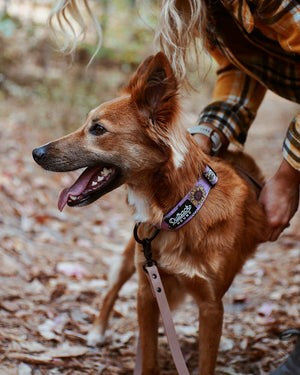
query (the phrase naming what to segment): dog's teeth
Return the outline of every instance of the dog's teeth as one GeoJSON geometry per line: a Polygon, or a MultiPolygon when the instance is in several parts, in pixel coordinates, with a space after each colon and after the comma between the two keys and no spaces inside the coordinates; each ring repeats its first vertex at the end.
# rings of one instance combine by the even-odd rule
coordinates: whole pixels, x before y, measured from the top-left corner
{"type": "MultiPolygon", "coordinates": [[[[94,180],[92,183],[92,186],[96,186],[97,184],[96,180],[95,182],[94,180]]],[[[98,180],[99,182],[99,179],[98,180]]]]}
{"type": "Polygon", "coordinates": [[[78,198],[76,196],[72,196],[72,194],[69,198],[74,201],[75,200],[78,198]]]}
{"type": "Polygon", "coordinates": [[[105,177],[109,174],[110,174],[112,170],[110,169],[104,168],[101,173],[101,175],[105,177]]]}
{"type": "Polygon", "coordinates": [[[98,175],[97,182],[101,182],[104,178],[103,176],[99,176],[98,175]]]}

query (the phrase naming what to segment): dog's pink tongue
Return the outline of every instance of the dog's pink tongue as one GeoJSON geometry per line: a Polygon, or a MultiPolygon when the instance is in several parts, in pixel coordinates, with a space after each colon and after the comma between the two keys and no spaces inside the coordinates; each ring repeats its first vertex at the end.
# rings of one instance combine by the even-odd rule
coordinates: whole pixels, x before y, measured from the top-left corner
{"type": "Polygon", "coordinates": [[[79,177],[72,186],[63,190],[62,191],[59,196],[58,203],[58,207],[61,212],[67,203],[69,196],[77,196],[81,194],[86,188],[89,182],[95,173],[99,170],[99,166],[97,167],[87,168],[79,177]]]}

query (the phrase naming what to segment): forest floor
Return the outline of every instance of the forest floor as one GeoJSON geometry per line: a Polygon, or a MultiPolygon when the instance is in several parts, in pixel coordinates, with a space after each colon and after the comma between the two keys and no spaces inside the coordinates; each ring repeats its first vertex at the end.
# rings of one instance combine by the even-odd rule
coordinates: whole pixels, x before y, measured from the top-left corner
{"type": "MultiPolygon", "coordinates": [[[[0,375],[55,374],[130,374],[134,368],[137,332],[136,303],[136,276],[126,283],[121,292],[108,328],[106,343],[101,347],[91,348],[86,345],[85,337],[101,305],[101,298],[107,287],[109,266],[117,260],[131,234],[133,223],[130,212],[125,202],[125,193],[122,187],[89,206],[79,209],[66,208],[62,214],[56,209],[58,192],[73,181],[75,173],[59,174],[45,172],[32,161],[31,152],[33,148],[63,134],[61,127],[57,120],[57,107],[47,109],[47,122],[53,121],[52,127],[41,125],[44,112],[40,113],[39,105],[29,98],[24,101],[8,95],[0,104],[0,200],[1,204],[0,229],[0,375]]],[[[225,297],[225,314],[223,335],[218,358],[216,374],[241,375],[259,375],[268,374],[283,360],[294,344],[279,341],[277,334],[286,328],[300,326],[300,302],[299,297],[300,275],[300,217],[299,212],[277,242],[261,244],[254,258],[247,262],[225,297]]],[[[253,155],[267,177],[271,176],[280,162],[281,154],[281,145],[288,123],[296,112],[296,106],[269,93],[249,134],[246,150],[253,155]]],[[[188,299],[173,315],[181,346],[192,374],[196,374],[197,362],[197,309],[192,300],[188,299]]],[[[159,341],[161,374],[176,374],[162,329],[159,341]]],[[[194,95],[187,100],[186,109],[192,124],[206,100],[207,93],[204,89],[201,95],[194,95]]]]}

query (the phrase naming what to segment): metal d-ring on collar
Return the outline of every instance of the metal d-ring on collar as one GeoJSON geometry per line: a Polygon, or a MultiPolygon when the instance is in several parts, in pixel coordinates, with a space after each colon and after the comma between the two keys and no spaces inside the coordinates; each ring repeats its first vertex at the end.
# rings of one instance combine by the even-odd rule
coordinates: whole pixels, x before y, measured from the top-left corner
{"type": "Polygon", "coordinates": [[[152,259],[152,254],[151,243],[159,233],[160,229],[159,228],[155,228],[155,230],[151,237],[148,237],[141,239],[138,236],[138,229],[140,225],[140,223],[136,223],[134,229],[134,237],[137,243],[141,244],[143,248],[143,252],[146,259],[146,261],[144,267],[150,267],[154,264],[156,264],[155,260],[152,259]]]}

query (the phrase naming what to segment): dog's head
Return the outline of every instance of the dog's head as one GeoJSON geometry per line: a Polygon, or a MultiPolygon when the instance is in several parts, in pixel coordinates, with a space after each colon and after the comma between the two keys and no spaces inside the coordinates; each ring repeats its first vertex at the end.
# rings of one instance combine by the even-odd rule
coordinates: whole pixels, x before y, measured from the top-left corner
{"type": "Polygon", "coordinates": [[[104,103],[90,112],[83,126],[71,134],[33,150],[33,158],[39,165],[48,170],[62,172],[69,171],[85,167],[85,170],[74,184],[69,188],[64,189],[59,198],[59,207],[61,211],[65,205],[74,206],[82,206],[91,203],[106,193],[125,183],[132,182],[151,171],[154,172],[167,163],[172,157],[172,149],[168,141],[168,135],[174,126],[179,112],[177,83],[169,63],[163,52],[156,55],[147,58],[139,67],[127,86],[116,99],[104,103]]]}

